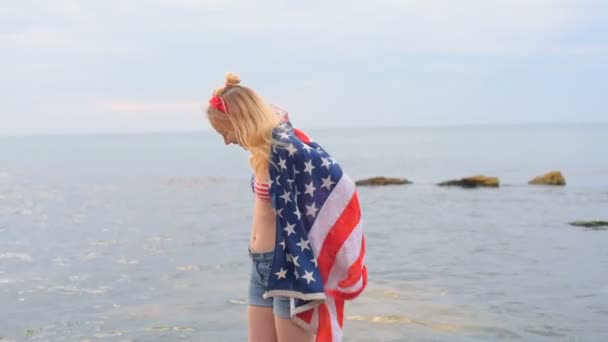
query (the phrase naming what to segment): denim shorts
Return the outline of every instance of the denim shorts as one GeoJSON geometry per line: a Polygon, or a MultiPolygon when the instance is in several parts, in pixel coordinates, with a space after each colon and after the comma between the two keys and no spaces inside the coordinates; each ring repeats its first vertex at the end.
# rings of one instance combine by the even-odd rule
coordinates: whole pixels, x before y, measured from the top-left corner
{"type": "Polygon", "coordinates": [[[249,289],[248,302],[250,306],[264,307],[273,308],[273,312],[276,316],[287,319],[290,319],[290,299],[286,297],[275,296],[267,299],[263,298],[264,293],[266,292],[271,271],[273,256],[274,252],[260,253],[255,253],[250,251],[249,254],[252,260],[252,264],[249,289]]]}

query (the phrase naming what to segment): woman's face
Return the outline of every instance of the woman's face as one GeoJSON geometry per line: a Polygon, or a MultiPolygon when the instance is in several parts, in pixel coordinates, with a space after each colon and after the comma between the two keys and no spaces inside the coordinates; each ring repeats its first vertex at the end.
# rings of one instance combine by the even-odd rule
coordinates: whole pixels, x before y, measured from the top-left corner
{"type": "Polygon", "coordinates": [[[233,144],[240,145],[236,137],[236,133],[230,121],[228,120],[224,120],[218,119],[211,117],[210,122],[212,126],[223,138],[225,145],[233,144]]]}

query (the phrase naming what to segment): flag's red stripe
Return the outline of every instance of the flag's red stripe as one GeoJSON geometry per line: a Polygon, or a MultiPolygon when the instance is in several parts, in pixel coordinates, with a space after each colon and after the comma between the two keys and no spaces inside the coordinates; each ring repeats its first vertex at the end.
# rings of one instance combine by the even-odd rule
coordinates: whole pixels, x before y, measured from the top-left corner
{"type": "Polygon", "coordinates": [[[304,311],[300,313],[297,314],[298,318],[299,318],[308,324],[310,324],[312,320],[314,311],[314,309],[309,309],[311,310],[304,311]]]}
{"type": "Polygon", "coordinates": [[[364,265],[361,274],[362,272],[362,284],[360,288],[356,291],[354,292],[345,292],[337,290],[328,290],[327,293],[333,297],[345,300],[351,300],[359,296],[362,291],[366,288],[368,280],[367,269],[364,265]]]}
{"type": "Polygon", "coordinates": [[[336,310],[337,314],[337,319],[341,330],[343,328],[344,314],[344,301],[336,298],[335,301],[336,310]]]}
{"type": "Polygon", "coordinates": [[[360,208],[357,195],[355,192],[349,203],[344,210],[341,215],[329,231],[321,247],[318,259],[319,271],[320,271],[323,282],[326,283],[334,262],[339,251],[342,246],[353,230],[356,228],[360,221],[360,208]]]}
{"type": "Polygon", "coordinates": [[[296,128],[293,129],[296,136],[305,143],[308,144],[310,143],[310,139],[305,133],[300,130],[296,128]]]}
{"type": "Polygon", "coordinates": [[[365,254],[365,240],[363,236],[362,238],[361,249],[358,257],[348,270],[348,274],[346,279],[340,281],[339,284],[340,287],[345,288],[354,286],[361,278],[361,271],[363,267],[363,262],[365,254]]]}
{"type": "Polygon", "coordinates": [[[316,338],[316,342],[332,342],[331,320],[330,313],[326,304],[325,303],[318,306],[318,313],[319,323],[316,338]]]}

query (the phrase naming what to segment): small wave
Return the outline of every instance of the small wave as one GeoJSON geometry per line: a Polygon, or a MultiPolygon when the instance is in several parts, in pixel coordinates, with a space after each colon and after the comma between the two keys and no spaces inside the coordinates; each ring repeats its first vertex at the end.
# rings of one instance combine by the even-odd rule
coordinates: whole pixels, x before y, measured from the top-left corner
{"type": "Polygon", "coordinates": [[[125,243],[125,241],[114,239],[110,240],[99,240],[92,242],[89,243],[89,245],[94,246],[99,246],[103,247],[110,246],[116,246],[121,245],[125,243]]]}
{"type": "Polygon", "coordinates": [[[415,320],[399,315],[389,315],[385,316],[350,316],[346,318],[350,320],[361,321],[366,321],[376,323],[415,323],[415,320]]]}
{"type": "Polygon", "coordinates": [[[47,288],[47,292],[59,292],[63,294],[102,294],[106,293],[109,288],[108,287],[92,288],[83,288],[63,286],[55,286],[47,288]]]}
{"type": "Polygon", "coordinates": [[[60,257],[55,257],[57,258],[52,259],[52,263],[55,265],[64,267],[69,265],[69,264],[64,258],[60,257]]]}
{"type": "Polygon", "coordinates": [[[165,331],[170,331],[189,332],[194,331],[194,329],[190,327],[176,326],[155,326],[147,329],[145,330],[152,331],[160,331],[164,332],[165,331]]]}
{"type": "Polygon", "coordinates": [[[228,301],[232,304],[242,305],[246,305],[249,303],[245,300],[235,299],[231,299],[228,301]]]}
{"type": "Polygon", "coordinates": [[[368,321],[373,323],[388,324],[414,324],[418,325],[425,326],[434,330],[448,332],[459,332],[467,330],[465,326],[446,323],[431,322],[417,319],[410,318],[400,315],[389,315],[385,316],[352,316],[347,319],[368,321]]]}
{"type": "Polygon", "coordinates": [[[149,241],[156,242],[169,241],[173,241],[173,238],[167,235],[161,235],[159,236],[153,236],[148,238],[149,241]]]}
{"type": "Polygon", "coordinates": [[[379,315],[375,316],[351,316],[347,317],[348,320],[361,321],[365,321],[373,323],[384,324],[413,324],[425,326],[435,330],[449,332],[455,332],[464,330],[464,327],[460,327],[455,325],[443,323],[436,323],[424,321],[406,317],[402,315],[387,315],[385,316],[379,315]]]}
{"type": "Polygon", "coordinates": [[[84,258],[84,260],[91,260],[99,258],[99,254],[95,252],[88,252],[84,258]]]}
{"type": "Polygon", "coordinates": [[[20,214],[23,216],[30,216],[34,213],[33,212],[32,210],[28,208],[25,208],[20,210],[20,214]]]}
{"type": "Polygon", "coordinates": [[[197,186],[204,186],[220,184],[229,182],[233,181],[231,179],[223,177],[175,177],[167,180],[167,185],[172,186],[194,187],[197,186]]]}
{"type": "Polygon", "coordinates": [[[96,333],[94,336],[97,338],[103,338],[110,337],[121,336],[124,334],[120,331],[113,331],[109,332],[104,332],[96,333]]]}
{"type": "Polygon", "coordinates": [[[192,271],[200,271],[200,267],[195,265],[187,265],[185,266],[180,266],[176,268],[179,271],[185,272],[192,271]]]}
{"type": "MultiPolygon", "coordinates": [[[[9,284],[22,283],[23,281],[24,280],[16,279],[4,279],[0,278],[0,285],[5,284],[9,284]]],[[[1,338],[0,340],[1,342],[1,338]]]]}
{"type": "Polygon", "coordinates": [[[28,262],[32,262],[33,260],[31,256],[27,254],[23,253],[15,253],[9,252],[7,253],[0,253],[0,260],[5,259],[11,259],[23,261],[28,262]]]}

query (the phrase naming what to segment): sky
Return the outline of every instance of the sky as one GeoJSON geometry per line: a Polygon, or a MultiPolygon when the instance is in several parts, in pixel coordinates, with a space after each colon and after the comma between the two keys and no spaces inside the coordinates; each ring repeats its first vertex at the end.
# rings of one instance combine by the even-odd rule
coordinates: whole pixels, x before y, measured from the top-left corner
{"type": "Polygon", "coordinates": [[[608,122],[608,0],[400,0],[272,1],[116,0],[92,1],[66,0],[39,1],[4,1],[0,10],[0,135],[211,130],[202,112],[213,89],[222,84],[227,71],[238,73],[244,85],[254,88],[264,99],[287,109],[294,124],[302,128],[434,125],[482,125],[608,122]]]}

